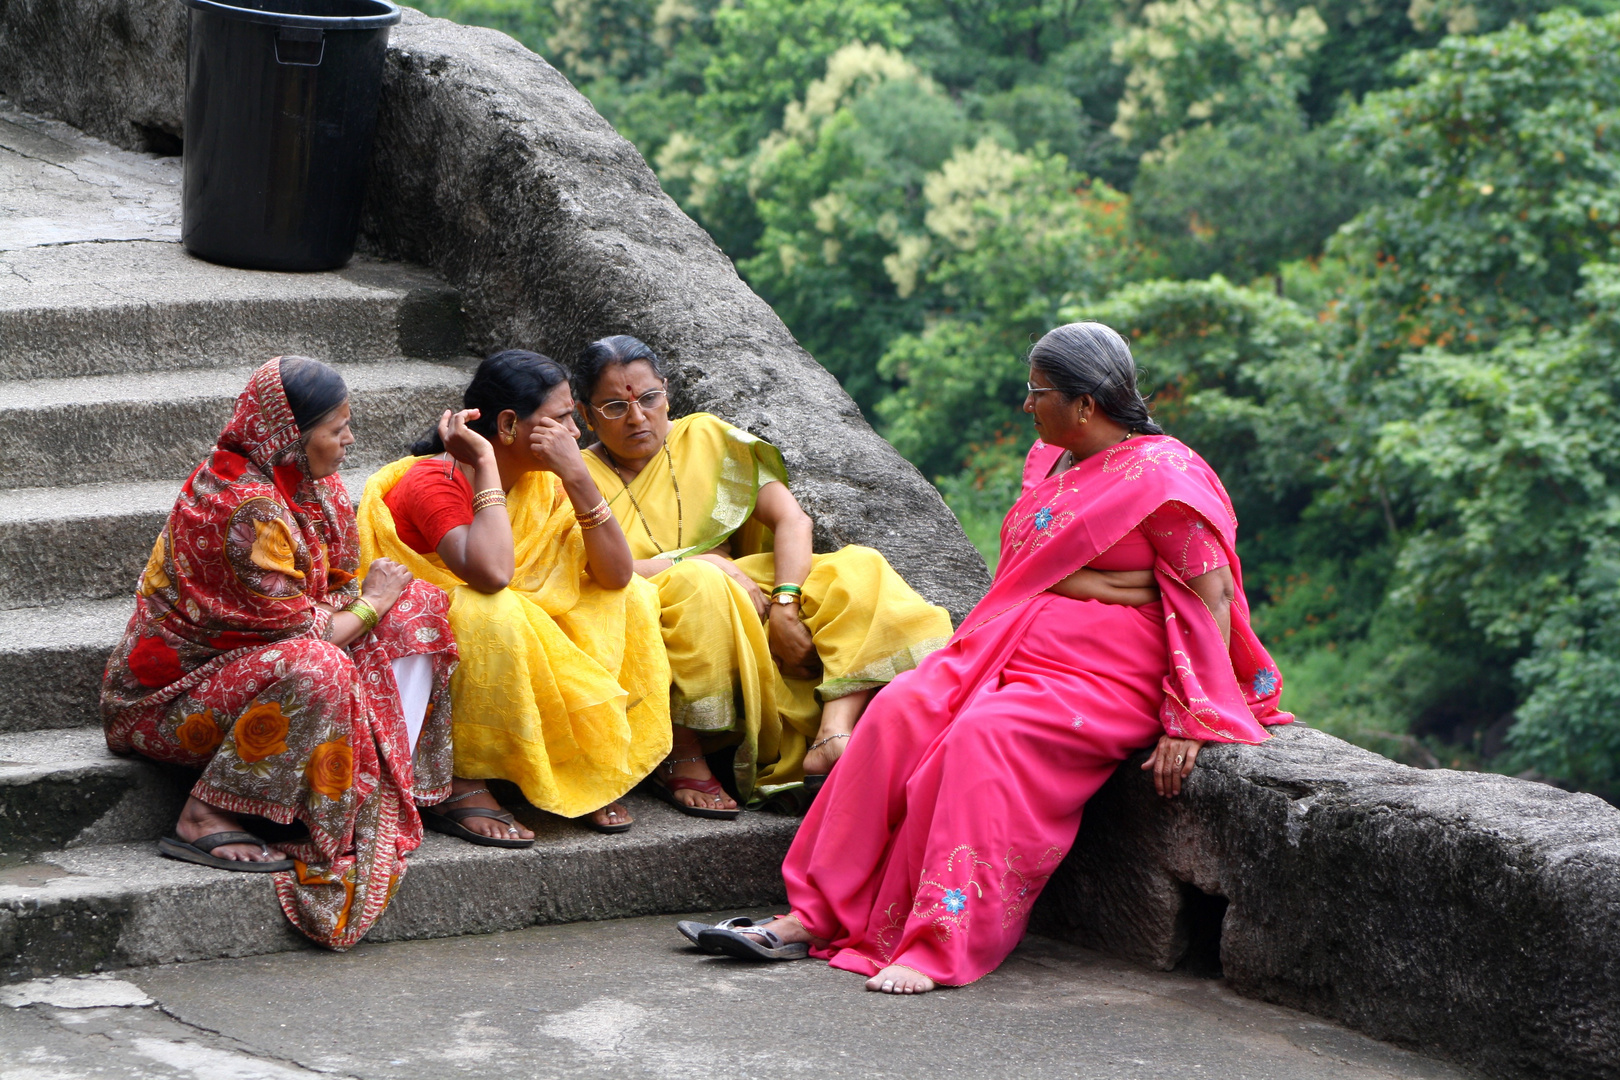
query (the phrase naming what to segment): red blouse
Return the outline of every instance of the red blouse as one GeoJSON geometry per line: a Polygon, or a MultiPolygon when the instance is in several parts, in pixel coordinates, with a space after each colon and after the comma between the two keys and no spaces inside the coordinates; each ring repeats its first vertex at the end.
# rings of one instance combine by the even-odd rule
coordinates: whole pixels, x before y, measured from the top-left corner
{"type": "Polygon", "coordinates": [[[1179,502],[1166,502],[1111,547],[1094,558],[1089,565],[1092,569],[1113,571],[1151,569],[1157,556],[1162,556],[1184,581],[1228,565],[1229,561],[1214,531],[1198,512],[1179,502]]]}
{"type": "Polygon", "coordinates": [[[433,554],[445,536],[455,528],[473,523],[474,517],[472,507],[473,491],[470,483],[452,461],[441,456],[424,459],[407,471],[383,499],[393,518],[398,535],[405,544],[420,554],[433,554]]]}

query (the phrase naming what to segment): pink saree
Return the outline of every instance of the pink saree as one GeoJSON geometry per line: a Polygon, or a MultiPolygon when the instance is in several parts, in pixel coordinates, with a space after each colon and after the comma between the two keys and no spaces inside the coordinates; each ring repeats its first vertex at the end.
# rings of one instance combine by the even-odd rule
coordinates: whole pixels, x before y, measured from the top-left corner
{"type": "Polygon", "coordinates": [[[1251,629],[1235,546],[1235,515],[1217,476],[1194,452],[1169,436],[1137,436],[1048,478],[1061,449],[1037,442],[1026,463],[1024,492],[1003,523],[1000,564],[991,589],[946,645],[877,694],[791,846],[783,870],[792,909],[812,934],[831,943],[814,954],[843,969],[870,976],[888,964],[904,964],[945,985],[968,984],[994,969],[1018,943],[1042,887],[1075,841],[1084,805],[1127,755],[1153,744],[1162,732],[1205,741],[1257,743],[1268,737],[1264,727],[1293,719],[1278,710],[1281,676],[1251,629]],[[1104,569],[1154,569],[1162,601],[1140,608],[1071,599],[1046,591],[1069,573],[1094,563],[1104,569]],[[1228,648],[1208,608],[1184,580],[1228,564],[1237,582],[1228,648]]]}

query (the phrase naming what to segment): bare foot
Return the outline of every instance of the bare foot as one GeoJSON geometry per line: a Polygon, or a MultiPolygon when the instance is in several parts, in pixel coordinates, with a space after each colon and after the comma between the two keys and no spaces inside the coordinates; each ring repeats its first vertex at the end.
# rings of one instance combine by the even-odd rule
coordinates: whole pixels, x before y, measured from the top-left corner
{"type": "MultiPolygon", "coordinates": [[[[668,759],[657,767],[657,778],[666,782],[675,778],[686,778],[698,780],[713,780],[714,776],[703,755],[697,735],[690,729],[678,726],[673,728],[673,745],[668,759]]],[[[687,788],[673,791],[674,798],[687,807],[720,810],[732,810],[737,808],[737,802],[724,792],[712,794],[687,788]]]]}
{"type": "MultiPolygon", "coordinates": [[[[237,816],[207,804],[192,796],[187,799],[174,831],[180,840],[189,843],[206,836],[223,832],[242,831],[242,826],[237,816]]],[[[285,859],[284,853],[272,847],[268,852],[256,844],[228,844],[214,849],[211,853],[219,858],[234,861],[271,862],[285,859]]]]}
{"type": "Polygon", "coordinates": [[[865,987],[868,991],[900,995],[910,995],[926,993],[936,988],[934,981],[921,973],[902,965],[889,965],[866,982],[865,987]]]}
{"type": "MultiPolygon", "coordinates": [[[[422,808],[425,813],[441,812],[445,810],[476,807],[504,812],[504,807],[485,789],[487,781],[462,778],[453,776],[451,798],[434,807],[422,808]]],[[[516,822],[511,825],[496,819],[479,816],[469,816],[461,819],[458,824],[470,831],[488,837],[499,839],[534,839],[534,833],[516,822]]]]}
{"type": "Polygon", "coordinates": [[[605,807],[599,809],[592,814],[592,821],[599,826],[606,827],[615,827],[633,823],[634,819],[620,802],[614,802],[605,807]]]}
{"type": "Polygon", "coordinates": [[[847,748],[849,738],[860,716],[875,691],[863,691],[833,699],[824,705],[819,729],[804,760],[804,772],[808,775],[823,775],[828,773],[847,748]]]}

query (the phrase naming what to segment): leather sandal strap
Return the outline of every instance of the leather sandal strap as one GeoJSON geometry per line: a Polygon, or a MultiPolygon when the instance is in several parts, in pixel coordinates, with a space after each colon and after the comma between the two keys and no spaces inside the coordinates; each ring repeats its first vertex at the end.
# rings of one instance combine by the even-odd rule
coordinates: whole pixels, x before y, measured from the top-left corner
{"type": "Polygon", "coordinates": [[[510,813],[481,807],[466,807],[440,811],[433,811],[453,822],[459,823],[465,819],[477,817],[497,820],[509,825],[515,825],[515,818],[510,813]]]}
{"type": "Polygon", "coordinates": [[[256,846],[265,854],[269,853],[268,845],[260,838],[250,833],[242,831],[226,831],[204,836],[190,842],[191,847],[210,855],[219,847],[237,844],[256,846]]]}
{"type": "Polygon", "coordinates": [[[719,781],[711,777],[702,779],[683,777],[672,777],[662,781],[670,791],[693,790],[706,794],[718,796],[725,796],[725,791],[719,781]]]}

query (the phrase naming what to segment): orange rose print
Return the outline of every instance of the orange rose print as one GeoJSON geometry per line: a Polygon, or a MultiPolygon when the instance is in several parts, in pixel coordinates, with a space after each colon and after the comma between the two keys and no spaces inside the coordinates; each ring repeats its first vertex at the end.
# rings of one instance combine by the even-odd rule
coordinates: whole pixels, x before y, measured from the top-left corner
{"type": "Polygon", "coordinates": [[[234,734],[236,753],[243,762],[250,764],[286,752],[287,746],[285,741],[289,725],[288,719],[282,712],[279,701],[258,702],[240,715],[235,725],[234,734]]]}
{"type": "Polygon", "coordinates": [[[155,542],[148,562],[143,572],[140,591],[143,596],[150,596],[160,589],[169,587],[172,583],[164,568],[166,549],[166,533],[161,531],[155,542]]]}
{"type": "Polygon", "coordinates": [[[215,722],[213,709],[206,709],[202,712],[189,714],[176,730],[176,740],[185,751],[193,755],[200,756],[211,754],[222,742],[224,733],[215,722]]]}
{"type": "Polygon", "coordinates": [[[295,560],[296,546],[291,531],[283,519],[278,518],[270,521],[254,521],[255,540],[251,550],[251,561],[261,569],[281,573],[297,580],[304,580],[305,574],[297,569],[295,560]]]}
{"type": "Polygon", "coordinates": [[[348,742],[340,739],[322,743],[315,747],[304,769],[304,776],[312,791],[333,800],[339,800],[352,784],[352,750],[348,742]]]}

